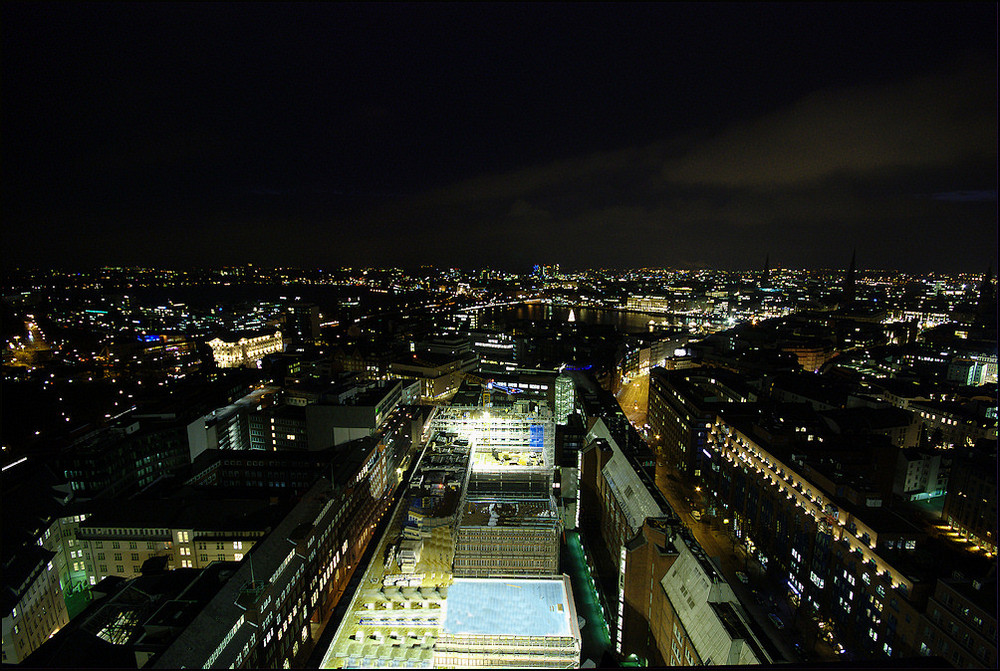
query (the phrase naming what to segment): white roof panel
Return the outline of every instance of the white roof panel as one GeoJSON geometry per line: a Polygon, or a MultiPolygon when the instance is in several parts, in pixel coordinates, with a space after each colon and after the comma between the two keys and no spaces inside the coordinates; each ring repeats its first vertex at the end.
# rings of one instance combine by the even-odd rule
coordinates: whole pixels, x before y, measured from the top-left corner
{"type": "Polygon", "coordinates": [[[473,579],[459,578],[450,587],[445,605],[446,613],[441,632],[451,634],[475,634],[507,636],[573,636],[569,618],[571,608],[563,580],[473,579]]]}

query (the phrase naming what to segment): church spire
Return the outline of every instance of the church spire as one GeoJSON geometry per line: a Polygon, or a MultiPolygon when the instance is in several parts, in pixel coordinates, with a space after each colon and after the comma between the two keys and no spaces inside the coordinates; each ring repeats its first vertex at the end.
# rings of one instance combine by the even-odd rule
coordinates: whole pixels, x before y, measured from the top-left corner
{"type": "Polygon", "coordinates": [[[844,279],[843,288],[843,303],[846,304],[853,302],[856,296],[855,278],[856,272],[856,248],[853,248],[851,262],[844,279]]]}
{"type": "Polygon", "coordinates": [[[981,284],[979,290],[979,297],[976,311],[975,326],[982,328],[995,330],[997,327],[997,309],[996,296],[993,284],[993,277],[992,264],[990,264],[981,284]]]}

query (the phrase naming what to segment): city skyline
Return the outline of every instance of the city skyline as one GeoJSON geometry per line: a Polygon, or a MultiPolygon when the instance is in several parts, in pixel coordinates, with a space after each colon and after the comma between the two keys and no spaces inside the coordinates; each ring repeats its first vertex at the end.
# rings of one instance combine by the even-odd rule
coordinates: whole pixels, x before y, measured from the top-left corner
{"type": "Polygon", "coordinates": [[[900,663],[996,667],[996,542],[997,316],[993,272],[955,275],[862,271],[852,256],[848,269],[748,271],[572,270],[540,260],[529,273],[449,268],[305,270],[242,265],[189,271],[136,267],[11,272],[0,302],[4,529],[3,662],[34,668],[314,668],[496,666],[576,667],[900,663]]]}
{"type": "Polygon", "coordinates": [[[130,265],[177,267],[240,264],[304,267],[441,265],[527,269],[541,258],[567,267],[665,267],[748,269],[763,267],[843,267],[857,248],[858,267],[923,272],[981,272],[996,261],[996,6],[973,4],[784,5],[473,5],[7,5],[4,9],[4,190],[8,227],[6,265],[13,267],[130,265]]]}

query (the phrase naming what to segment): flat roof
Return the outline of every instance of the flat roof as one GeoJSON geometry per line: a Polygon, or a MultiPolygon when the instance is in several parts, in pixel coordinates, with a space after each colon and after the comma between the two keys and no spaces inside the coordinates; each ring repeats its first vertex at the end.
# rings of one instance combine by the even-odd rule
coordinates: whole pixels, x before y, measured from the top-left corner
{"type": "Polygon", "coordinates": [[[445,606],[446,612],[441,631],[446,634],[472,634],[502,636],[574,636],[570,621],[571,607],[563,579],[544,579],[540,580],[489,578],[456,578],[448,590],[445,606]]]}
{"type": "Polygon", "coordinates": [[[558,514],[550,499],[537,499],[511,500],[496,499],[479,501],[466,501],[459,526],[483,526],[518,527],[537,526],[550,527],[557,522],[558,514]]]}

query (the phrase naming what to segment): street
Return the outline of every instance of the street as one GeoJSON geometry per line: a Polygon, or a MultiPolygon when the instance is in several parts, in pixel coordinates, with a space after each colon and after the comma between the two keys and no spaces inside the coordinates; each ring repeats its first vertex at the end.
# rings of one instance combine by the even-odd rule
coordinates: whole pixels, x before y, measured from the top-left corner
{"type": "MultiPolygon", "coordinates": [[[[792,647],[787,629],[779,633],[769,615],[775,611],[786,627],[791,627],[793,618],[778,586],[768,585],[763,568],[757,561],[746,557],[745,550],[736,544],[719,519],[713,517],[693,518],[692,511],[700,508],[701,493],[681,481],[677,473],[669,471],[667,466],[657,465],[655,476],[655,484],[707,554],[717,560],[717,565],[745,609],[760,627],[769,633],[786,660],[799,660],[802,656],[792,647]],[[746,585],[736,577],[738,571],[747,575],[746,585]],[[775,607],[769,608],[768,603],[773,603],[775,607]]],[[[642,435],[647,436],[646,423],[648,409],[649,371],[628,379],[617,394],[618,401],[630,421],[642,435]]]]}
{"type": "Polygon", "coordinates": [[[646,371],[629,379],[628,383],[624,383],[617,396],[620,405],[631,423],[645,436],[644,427],[647,419],[648,403],[649,373],[646,371]]]}

